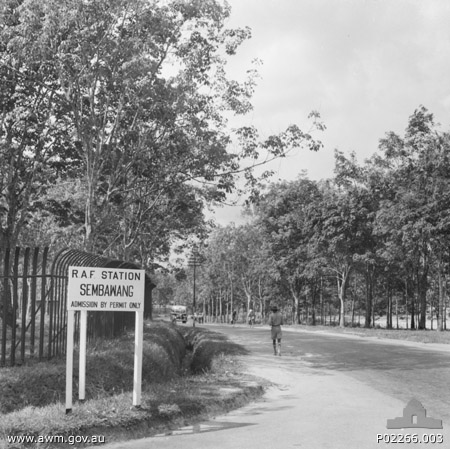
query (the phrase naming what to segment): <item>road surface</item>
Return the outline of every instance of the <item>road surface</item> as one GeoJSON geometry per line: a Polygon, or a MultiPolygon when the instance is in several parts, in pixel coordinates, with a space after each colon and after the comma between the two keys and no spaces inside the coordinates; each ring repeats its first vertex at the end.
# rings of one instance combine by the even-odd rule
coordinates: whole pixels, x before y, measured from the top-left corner
{"type": "Polygon", "coordinates": [[[427,448],[433,447],[450,448],[450,347],[443,345],[424,345],[320,333],[296,331],[284,328],[282,357],[274,357],[268,328],[259,327],[206,325],[211,329],[225,333],[231,339],[247,347],[252,353],[246,357],[249,372],[274,382],[262,400],[231,413],[206,422],[149,438],[103,446],[109,449],[139,449],[144,448],[167,449],[216,448],[220,449],[237,448],[260,449],[264,448],[353,449],[402,447],[427,448]],[[387,420],[402,416],[407,403],[413,399],[419,401],[426,410],[426,417],[442,420],[443,429],[414,428],[402,429],[387,429],[387,420]],[[418,443],[407,443],[408,438],[422,440],[418,443]]]}

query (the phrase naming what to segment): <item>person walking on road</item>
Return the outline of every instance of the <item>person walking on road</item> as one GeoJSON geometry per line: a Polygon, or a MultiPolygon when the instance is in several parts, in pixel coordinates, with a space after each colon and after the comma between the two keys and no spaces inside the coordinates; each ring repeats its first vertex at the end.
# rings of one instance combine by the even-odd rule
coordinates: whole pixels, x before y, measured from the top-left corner
{"type": "Polygon", "coordinates": [[[283,318],[281,313],[278,309],[277,305],[272,305],[271,308],[272,313],[270,315],[269,320],[269,324],[271,327],[271,336],[273,343],[274,355],[281,356],[281,346],[282,332],[281,325],[283,325],[283,318]]]}
{"type": "Polygon", "coordinates": [[[248,323],[250,327],[254,327],[253,326],[255,322],[255,314],[252,309],[250,309],[248,315],[248,323]]]}

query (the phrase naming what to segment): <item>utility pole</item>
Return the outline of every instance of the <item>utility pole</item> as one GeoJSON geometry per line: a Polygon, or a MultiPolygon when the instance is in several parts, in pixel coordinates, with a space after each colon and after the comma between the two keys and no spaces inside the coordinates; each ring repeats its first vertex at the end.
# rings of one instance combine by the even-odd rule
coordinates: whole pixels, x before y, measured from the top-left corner
{"type": "Polygon", "coordinates": [[[193,322],[193,327],[195,327],[196,315],[196,267],[200,266],[203,262],[203,259],[196,248],[194,248],[188,260],[188,266],[194,267],[193,268],[193,322]]]}

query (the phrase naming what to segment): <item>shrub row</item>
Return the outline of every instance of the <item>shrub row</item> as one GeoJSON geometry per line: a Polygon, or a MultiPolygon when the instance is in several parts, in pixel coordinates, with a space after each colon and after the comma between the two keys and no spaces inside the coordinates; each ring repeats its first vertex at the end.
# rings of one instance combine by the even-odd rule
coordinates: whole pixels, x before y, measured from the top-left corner
{"type": "MultiPolygon", "coordinates": [[[[244,353],[243,348],[227,340],[226,336],[200,328],[192,328],[160,322],[154,322],[145,326],[143,352],[143,386],[164,382],[181,376],[186,368],[185,359],[187,349],[189,349],[190,373],[201,373],[210,369],[214,357],[220,354],[231,355],[244,353]]],[[[41,407],[57,402],[63,402],[65,395],[65,358],[37,363],[30,363],[21,367],[0,368],[0,413],[4,414],[23,409],[27,406],[41,407]]],[[[112,340],[102,340],[89,345],[86,363],[86,399],[94,399],[117,394],[132,390],[134,361],[134,333],[112,340]]],[[[78,390],[78,354],[74,354],[74,391],[78,390]]]]}
{"type": "MultiPolygon", "coordinates": [[[[65,395],[65,359],[56,359],[51,361],[31,363],[20,367],[0,368],[0,413],[8,413],[29,406],[40,407],[57,402],[63,402],[65,395]]],[[[134,356],[134,333],[112,340],[101,340],[88,349],[86,364],[86,398],[88,399],[111,395],[132,390],[133,382],[134,356]]],[[[183,360],[186,350],[186,344],[180,332],[172,326],[162,323],[152,323],[145,328],[143,350],[143,369],[142,376],[143,384],[164,382],[180,375],[183,360]]],[[[78,390],[78,354],[74,354],[74,391],[78,390]]]]}
{"type": "Polygon", "coordinates": [[[224,335],[201,328],[193,328],[179,327],[182,333],[188,349],[192,350],[192,358],[190,366],[192,373],[198,373],[206,371],[211,368],[211,364],[215,357],[220,354],[229,355],[242,355],[247,352],[243,347],[229,341],[224,335]]]}

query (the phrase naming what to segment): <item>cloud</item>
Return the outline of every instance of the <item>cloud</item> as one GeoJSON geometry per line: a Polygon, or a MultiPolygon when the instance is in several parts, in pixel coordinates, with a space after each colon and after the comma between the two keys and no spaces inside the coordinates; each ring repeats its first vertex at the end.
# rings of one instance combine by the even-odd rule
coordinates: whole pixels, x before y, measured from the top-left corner
{"type": "Polygon", "coordinates": [[[448,81],[450,70],[450,2],[443,0],[428,2],[420,0],[277,0],[230,0],[232,15],[231,25],[249,25],[253,30],[253,38],[243,48],[237,58],[235,67],[241,68],[254,57],[260,57],[264,63],[260,71],[262,78],[255,96],[254,110],[248,119],[267,132],[276,132],[293,122],[302,122],[310,110],[319,109],[329,129],[323,137],[326,147],[323,158],[307,157],[299,158],[299,164],[286,163],[293,169],[279,170],[287,177],[295,177],[300,165],[311,173],[324,172],[319,168],[327,167],[326,173],[332,174],[334,147],[346,151],[355,150],[360,160],[376,152],[379,139],[390,130],[403,134],[408,118],[421,103],[435,114],[436,120],[448,126],[450,107],[450,85],[448,81]]]}

